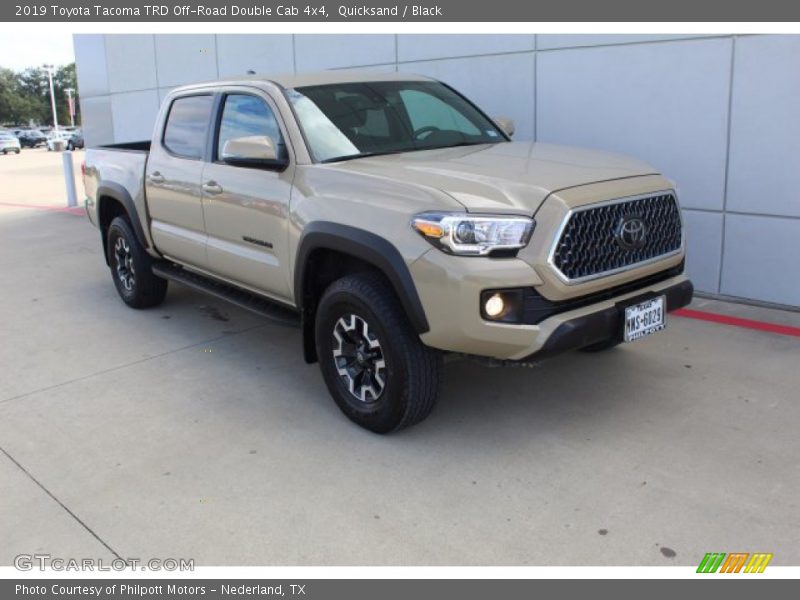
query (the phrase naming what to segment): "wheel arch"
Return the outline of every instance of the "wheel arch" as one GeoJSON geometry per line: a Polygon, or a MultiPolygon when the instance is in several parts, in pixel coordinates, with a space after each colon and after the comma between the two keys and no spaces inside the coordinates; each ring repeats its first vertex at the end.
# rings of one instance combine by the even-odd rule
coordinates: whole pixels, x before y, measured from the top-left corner
{"type": "Polygon", "coordinates": [[[429,327],[425,312],[409,270],[402,256],[395,246],[385,239],[365,230],[333,222],[317,221],[307,225],[298,245],[294,270],[294,292],[296,304],[301,313],[303,336],[304,358],[309,364],[317,361],[314,334],[314,320],[318,301],[328,284],[340,276],[366,268],[378,271],[385,276],[397,296],[412,327],[419,334],[427,332],[429,327]],[[324,269],[331,266],[331,256],[336,257],[335,269],[324,269]]]}
{"type": "Polygon", "coordinates": [[[97,212],[98,226],[100,230],[106,262],[108,261],[107,244],[107,234],[109,225],[114,218],[122,214],[127,215],[137,239],[144,249],[148,249],[149,246],[133,200],[127,190],[119,184],[111,182],[103,182],[98,187],[96,192],[97,202],[97,212]]]}

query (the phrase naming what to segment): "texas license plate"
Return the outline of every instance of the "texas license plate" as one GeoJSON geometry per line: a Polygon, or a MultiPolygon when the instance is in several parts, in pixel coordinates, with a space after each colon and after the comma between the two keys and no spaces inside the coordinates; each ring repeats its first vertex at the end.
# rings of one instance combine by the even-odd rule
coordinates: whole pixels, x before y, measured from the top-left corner
{"type": "Polygon", "coordinates": [[[626,307],[625,311],[624,342],[631,342],[666,328],[665,317],[665,296],[660,296],[632,306],[626,307]]]}

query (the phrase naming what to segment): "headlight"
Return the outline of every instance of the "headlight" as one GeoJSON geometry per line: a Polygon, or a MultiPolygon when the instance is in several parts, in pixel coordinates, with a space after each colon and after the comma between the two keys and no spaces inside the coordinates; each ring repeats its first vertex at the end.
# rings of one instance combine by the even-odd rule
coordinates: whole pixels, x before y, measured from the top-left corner
{"type": "Polygon", "coordinates": [[[445,252],[460,255],[484,256],[496,251],[512,251],[527,245],[534,227],[534,221],[528,217],[470,215],[463,213],[422,213],[412,219],[412,227],[430,242],[445,252]]]}

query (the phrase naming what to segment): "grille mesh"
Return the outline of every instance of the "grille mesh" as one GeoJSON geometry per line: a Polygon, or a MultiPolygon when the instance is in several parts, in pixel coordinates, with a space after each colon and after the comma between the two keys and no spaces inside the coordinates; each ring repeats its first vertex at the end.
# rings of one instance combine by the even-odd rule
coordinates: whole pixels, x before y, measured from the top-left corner
{"type": "Polygon", "coordinates": [[[681,221],[678,205],[672,192],[577,211],[572,214],[560,237],[553,254],[553,265],[567,278],[571,280],[594,276],[606,272],[631,266],[677,251],[681,245],[681,221]],[[627,248],[617,239],[617,232],[623,220],[636,216],[644,222],[646,234],[643,246],[636,248],[627,248]]]}

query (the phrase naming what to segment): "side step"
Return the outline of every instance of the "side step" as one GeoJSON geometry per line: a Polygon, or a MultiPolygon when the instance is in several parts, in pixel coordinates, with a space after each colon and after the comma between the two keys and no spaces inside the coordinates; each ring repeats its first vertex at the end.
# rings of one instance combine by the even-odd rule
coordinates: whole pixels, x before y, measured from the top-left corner
{"type": "Polygon", "coordinates": [[[300,316],[298,312],[250,292],[192,272],[170,263],[164,262],[154,263],[152,269],[153,273],[160,277],[183,284],[189,287],[216,297],[253,312],[283,325],[295,327],[300,327],[300,316]]]}

